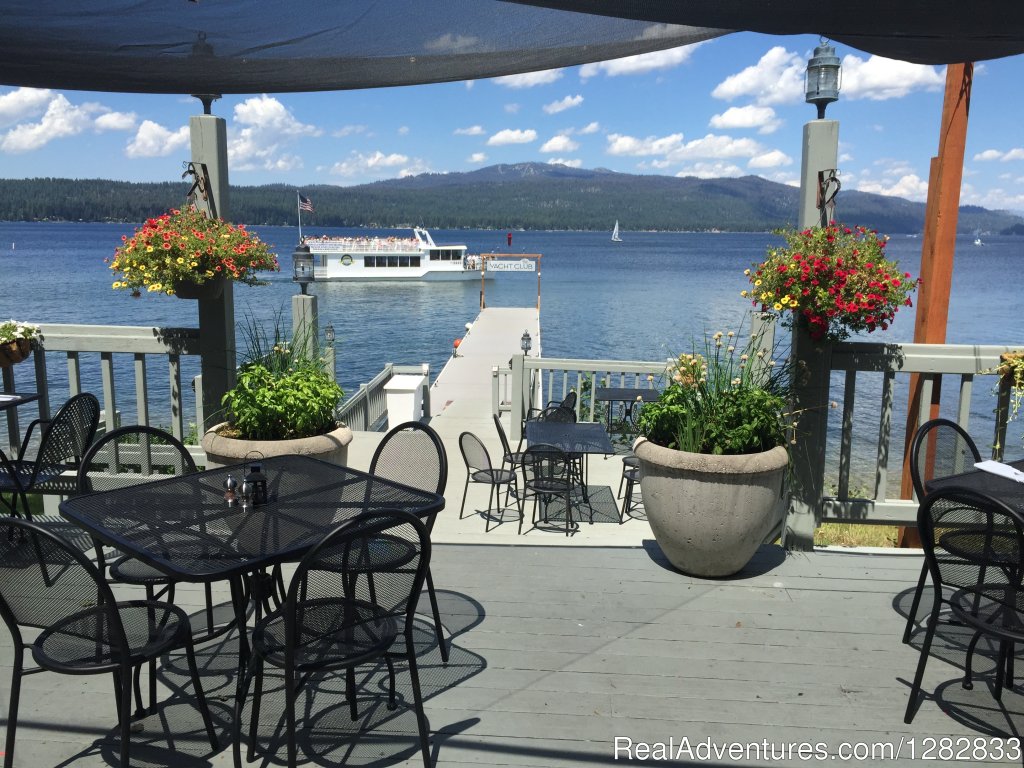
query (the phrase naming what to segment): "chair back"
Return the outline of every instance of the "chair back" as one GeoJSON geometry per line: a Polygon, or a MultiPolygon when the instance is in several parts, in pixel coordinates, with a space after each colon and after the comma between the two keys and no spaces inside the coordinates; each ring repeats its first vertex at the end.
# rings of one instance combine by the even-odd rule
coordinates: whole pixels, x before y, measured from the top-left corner
{"type": "Polygon", "coordinates": [[[57,476],[63,472],[69,462],[77,463],[84,457],[94,438],[98,427],[100,412],[99,400],[90,393],[82,393],[70,398],[44,427],[35,461],[35,477],[41,480],[57,476]]]}
{"type": "Polygon", "coordinates": [[[1024,566],[1024,521],[1018,513],[1000,500],[969,489],[952,487],[939,490],[927,496],[918,509],[918,526],[926,560],[936,592],[936,602],[943,600],[944,587],[975,589],[982,580],[989,585],[1011,583],[1008,574],[1018,574],[1014,577],[1018,585],[1024,566]]]}
{"type": "Polygon", "coordinates": [[[78,473],[78,492],[83,493],[118,489],[158,479],[165,476],[190,474],[198,470],[186,447],[174,436],[160,429],[144,425],[131,425],[117,429],[102,436],[89,448],[81,462],[78,473]]]}
{"type": "Polygon", "coordinates": [[[493,417],[502,447],[503,456],[510,457],[512,452],[504,429],[499,414],[493,414],[493,417]]]}
{"type": "Polygon", "coordinates": [[[470,475],[479,470],[489,470],[493,468],[487,449],[481,440],[469,431],[461,433],[459,440],[459,446],[466,465],[467,471],[470,475]]]}
{"type": "Polygon", "coordinates": [[[550,421],[564,423],[575,423],[577,420],[575,411],[558,404],[557,406],[550,406],[544,409],[535,417],[537,421],[550,421]]]}
{"type": "Polygon", "coordinates": [[[382,510],[364,513],[332,530],[302,558],[290,583],[285,604],[287,653],[294,654],[296,648],[305,649],[304,655],[321,646],[325,649],[323,666],[328,666],[333,637],[351,646],[362,644],[367,654],[386,651],[398,635],[410,636],[418,598],[423,587],[431,552],[428,530],[418,517],[402,510],[382,510]]]}
{"type": "Polygon", "coordinates": [[[571,486],[571,469],[569,456],[558,447],[546,444],[536,444],[527,447],[523,454],[522,474],[524,487],[542,493],[562,494],[567,492],[571,486]]]}
{"type": "Polygon", "coordinates": [[[925,485],[928,480],[966,472],[973,468],[974,463],[981,460],[980,452],[972,439],[962,427],[949,419],[940,418],[928,421],[921,425],[915,433],[911,446],[911,456],[910,467],[912,481],[916,497],[920,501],[926,497],[925,485]]]}
{"type": "Polygon", "coordinates": [[[577,393],[574,391],[570,391],[560,403],[560,407],[566,408],[571,410],[575,410],[577,399],[577,393]]]}
{"type": "Polygon", "coordinates": [[[13,635],[18,633],[18,625],[43,629],[72,619],[64,633],[83,641],[75,647],[86,654],[85,662],[96,654],[97,659],[110,657],[110,649],[127,651],[124,631],[112,592],[96,567],[88,558],[58,535],[39,524],[18,518],[0,518],[0,613],[13,635]]]}
{"type": "Polygon", "coordinates": [[[387,433],[375,451],[369,469],[371,474],[425,491],[442,494],[446,486],[448,467],[446,451],[436,431],[427,425],[414,421],[410,421],[397,426],[387,433]]]}

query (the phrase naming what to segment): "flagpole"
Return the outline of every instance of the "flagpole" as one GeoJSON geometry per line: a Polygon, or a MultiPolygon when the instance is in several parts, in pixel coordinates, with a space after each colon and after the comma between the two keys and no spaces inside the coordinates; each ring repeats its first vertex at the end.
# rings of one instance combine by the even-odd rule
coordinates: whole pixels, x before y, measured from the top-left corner
{"type": "Polygon", "coordinates": [[[298,192],[296,192],[297,211],[298,219],[298,227],[299,243],[302,244],[301,214],[301,205],[298,192]]]}

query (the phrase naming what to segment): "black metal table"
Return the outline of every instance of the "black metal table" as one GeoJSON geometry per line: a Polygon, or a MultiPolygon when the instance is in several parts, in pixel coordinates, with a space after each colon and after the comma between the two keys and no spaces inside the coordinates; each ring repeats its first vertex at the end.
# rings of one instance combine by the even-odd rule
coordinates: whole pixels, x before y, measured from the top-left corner
{"type": "Polygon", "coordinates": [[[619,402],[624,403],[624,418],[632,423],[635,406],[637,402],[655,402],[661,394],[658,390],[650,388],[608,387],[595,387],[594,392],[594,402],[605,402],[609,403],[606,413],[607,430],[611,431],[613,404],[619,402]]]}
{"type": "Polygon", "coordinates": [[[427,518],[444,509],[445,497],[304,456],[282,456],[261,460],[262,471],[268,482],[269,502],[255,506],[228,505],[223,481],[231,474],[240,483],[246,467],[240,466],[220,468],[115,490],[73,497],[60,504],[60,514],[103,542],[150,565],[180,581],[201,582],[229,580],[240,637],[240,663],[242,670],[249,650],[245,629],[248,600],[243,581],[247,576],[286,562],[296,561],[339,524],[363,512],[388,508],[402,509],[427,518]]]}
{"type": "Polygon", "coordinates": [[[584,501],[590,502],[587,486],[588,469],[586,459],[587,454],[600,454],[609,455],[614,453],[615,449],[604,426],[596,422],[527,421],[525,434],[528,445],[546,444],[554,446],[570,455],[582,455],[584,460],[580,479],[582,487],[584,501]]]}
{"type": "Polygon", "coordinates": [[[39,400],[39,393],[28,393],[0,392],[0,410],[16,407],[31,402],[39,400]]]}
{"type": "MultiPolygon", "coordinates": [[[[1024,483],[996,474],[972,468],[967,472],[926,481],[925,488],[928,494],[949,487],[964,488],[998,498],[1014,509],[1024,514],[1024,483]]],[[[1008,463],[1013,468],[1024,471],[1024,460],[1008,463]]]]}

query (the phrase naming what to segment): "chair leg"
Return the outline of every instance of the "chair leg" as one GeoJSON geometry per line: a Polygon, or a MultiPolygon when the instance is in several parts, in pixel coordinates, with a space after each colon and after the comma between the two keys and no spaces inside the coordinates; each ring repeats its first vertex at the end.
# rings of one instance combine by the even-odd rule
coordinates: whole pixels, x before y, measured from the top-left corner
{"type": "MultiPolygon", "coordinates": [[[[232,747],[234,768],[241,768],[242,764],[241,754],[242,716],[243,706],[248,692],[249,682],[253,674],[255,666],[259,660],[257,655],[253,653],[244,672],[239,672],[240,678],[237,690],[234,712],[232,747]]],[[[250,737],[249,750],[247,759],[251,762],[253,758],[254,747],[257,737],[257,727],[258,721],[255,719],[250,722],[250,737]]],[[[254,708],[258,707],[259,699],[257,695],[254,699],[254,708]]]]}
{"type": "Polygon", "coordinates": [[[287,746],[287,763],[289,768],[297,768],[297,748],[295,714],[296,692],[294,670],[291,664],[286,663],[284,673],[284,679],[286,702],[287,746]]]}
{"type": "Polygon", "coordinates": [[[123,667],[118,676],[118,682],[121,692],[119,716],[120,738],[121,738],[119,768],[130,768],[129,762],[130,740],[132,681],[133,677],[131,668],[123,667]]]}
{"type": "Polygon", "coordinates": [[[432,611],[435,630],[443,664],[448,663],[449,652],[445,638],[431,573],[428,565],[425,578],[428,595],[432,611]]]}
{"type": "Polygon", "coordinates": [[[936,593],[936,600],[929,618],[926,634],[921,650],[918,664],[911,690],[904,720],[907,725],[911,723],[916,712],[917,702],[919,696],[924,673],[938,619],[941,605],[940,596],[936,593]]]}
{"type": "Polygon", "coordinates": [[[24,651],[24,646],[19,637],[14,637],[15,648],[10,696],[9,701],[4,759],[4,768],[13,768],[14,749],[20,694],[20,688],[23,671],[24,651]]]}
{"type": "Polygon", "coordinates": [[[903,644],[909,643],[913,627],[916,622],[916,616],[924,589],[928,572],[927,563],[922,565],[922,569],[909,612],[903,638],[903,644]]]}
{"type": "Polygon", "coordinates": [[[346,696],[349,700],[351,720],[355,721],[358,717],[358,713],[356,697],[356,691],[354,669],[350,667],[346,669],[346,696]]]}
{"type": "Polygon", "coordinates": [[[464,486],[464,490],[462,504],[460,509],[460,513],[459,520],[463,519],[465,503],[468,490],[469,478],[467,469],[467,478],[464,486]]]}
{"type": "Polygon", "coordinates": [[[493,503],[494,485],[491,483],[490,488],[488,503],[484,516],[485,518],[485,533],[489,532],[490,524],[492,520],[491,515],[491,508],[493,503]]]}
{"type": "Polygon", "coordinates": [[[407,659],[412,686],[415,710],[419,731],[421,748],[425,768],[432,768],[430,756],[429,727],[424,710],[416,660],[415,649],[413,645],[411,635],[406,635],[407,659]]]}
{"type": "Polygon", "coordinates": [[[197,702],[211,746],[215,752],[219,749],[219,743],[214,728],[205,693],[202,686],[194,650],[194,646],[190,633],[185,641],[185,651],[197,702]]]}
{"type": "MultiPolygon", "coordinates": [[[[255,759],[258,743],[258,733],[259,717],[261,708],[264,668],[263,659],[254,654],[246,674],[251,674],[254,686],[253,697],[253,703],[250,715],[250,739],[247,754],[247,759],[250,763],[255,759]]],[[[240,709],[237,718],[241,715],[240,709]]]]}
{"type": "Polygon", "coordinates": [[[388,710],[394,710],[397,708],[396,693],[396,682],[395,669],[393,660],[389,654],[385,654],[385,661],[388,669],[389,677],[389,687],[388,710]]]}

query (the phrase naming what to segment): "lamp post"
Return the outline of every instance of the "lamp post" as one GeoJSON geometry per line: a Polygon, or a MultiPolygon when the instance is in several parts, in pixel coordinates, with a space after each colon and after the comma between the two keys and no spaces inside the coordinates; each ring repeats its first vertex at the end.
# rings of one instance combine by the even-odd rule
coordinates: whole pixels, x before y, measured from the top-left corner
{"type": "Polygon", "coordinates": [[[335,360],[335,348],[334,344],[336,336],[334,327],[332,323],[328,322],[324,329],[325,347],[324,351],[325,367],[332,380],[336,381],[335,360]]]}
{"type": "MultiPolygon", "coordinates": [[[[816,469],[825,453],[831,360],[831,345],[813,342],[804,323],[794,321],[791,353],[793,360],[806,374],[793,386],[791,394],[791,411],[801,415],[798,435],[790,450],[793,469],[790,502],[784,526],[783,543],[787,549],[810,550],[820,514],[824,485],[822,473],[816,469]]],[[[838,99],[841,75],[840,62],[833,47],[823,40],[808,62],[805,79],[805,99],[817,108],[817,118],[804,125],[798,227],[804,229],[828,226],[830,217],[830,200],[837,188],[838,138],[838,121],[824,119],[826,106],[838,99]]]]}
{"type": "Polygon", "coordinates": [[[524,330],[520,340],[520,345],[523,356],[522,387],[524,403],[523,410],[523,415],[528,415],[532,404],[532,388],[530,385],[530,376],[526,369],[525,361],[528,356],[532,346],[532,340],[528,330],[524,330]]]}
{"type": "Polygon", "coordinates": [[[309,247],[300,243],[293,252],[293,281],[299,284],[300,294],[292,296],[292,325],[293,331],[292,340],[293,346],[302,347],[306,356],[313,357],[317,354],[319,325],[318,319],[317,296],[307,294],[309,284],[314,280],[314,263],[309,247]]]}

